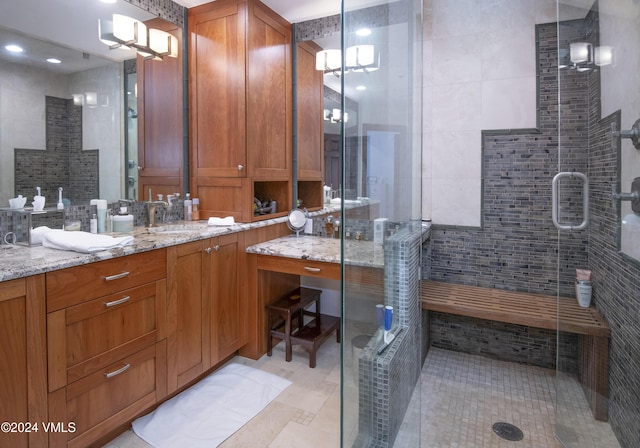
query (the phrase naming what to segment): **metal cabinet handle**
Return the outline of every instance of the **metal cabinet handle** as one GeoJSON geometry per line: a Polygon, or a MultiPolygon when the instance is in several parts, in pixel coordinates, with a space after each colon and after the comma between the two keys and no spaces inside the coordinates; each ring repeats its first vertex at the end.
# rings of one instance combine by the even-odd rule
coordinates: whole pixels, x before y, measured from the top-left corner
{"type": "Polygon", "coordinates": [[[210,247],[208,247],[203,250],[208,254],[210,254],[212,252],[212,248],[210,247]]]}
{"type": "Polygon", "coordinates": [[[106,276],[104,279],[106,280],[104,281],[111,281],[119,279],[126,277],[131,273],[127,272],[122,272],[122,273],[110,276],[106,276]]]}
{"type": "Polygon", "coordinates": [[[238,171],[242,171],[244,168],[244,166],[240,164],[238,165],[237,166],[238,171]]]}
{"type": "Polygon", "coordinates": [[[215,245],[213,248],[215,251],[219,251],[220,247],[219,245],[215,245]]]}
{"type": "Polygon", "coordinates": [[[303,268],[307,271],[317,273],[321,272],[321,268],[308,267],[306,266],[303,268]]]}
{"type": "Polygon", "coordinates": [[[556,228],[560,230],[583,230],[588,226],[589,214],[589,183],[586,175],[578,172],[560,172],[554,176],[552,183],[552,219],[556,228]],[[564,177],[568,177],[572,178],[576,177],[582,180],[583,184],[583,220],[579,225],[567,224],[561,224],[558,220],[558,180],[564,177]]]}
{"type": "Polygon", "coordinates": [[[126,296],[122,298],[121,299],[109,302],[104,303],[105,307],[112,307],[120,304],[125,303],[129,301],[131,297],[130,296],[126,296]]]}
{"type": "Polygon", "coordinates": [[[104,373],[105,378],[111,378],[116,376],[126,371],[131,367],[129,363],[128,363],[123,366],[123,367],[112,372],[106,373],[104,373]]]}

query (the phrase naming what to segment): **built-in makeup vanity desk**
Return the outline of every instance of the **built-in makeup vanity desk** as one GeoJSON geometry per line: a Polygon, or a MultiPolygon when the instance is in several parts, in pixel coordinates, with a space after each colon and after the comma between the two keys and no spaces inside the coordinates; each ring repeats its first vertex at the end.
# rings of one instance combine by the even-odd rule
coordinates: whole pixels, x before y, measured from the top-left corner
{"type": "MultiPolygon", "coordinates": [[[[258,314],[249,317],[251,324],[247,326],[254,332],[249,338],[249,344],[242,349],[241,354],[255,359],[267,352],[267,339],[266,335],[267,319],[265,307],[299,286],[301,276],[338,280],[341,280],[341,241],[337,239],[305,235],[289,235],[247,247],[249,283],[249,300],[256,300],[256,303],[251,303],[249,308],[258,314]]],[[[344,248],[345,263],[350,267],[344,273],[346,282],[353,286],[383,291],[383,275],[380,271],[384,266],[384,253],[382,248],[369,241],[346,240],[344,248]]]]}

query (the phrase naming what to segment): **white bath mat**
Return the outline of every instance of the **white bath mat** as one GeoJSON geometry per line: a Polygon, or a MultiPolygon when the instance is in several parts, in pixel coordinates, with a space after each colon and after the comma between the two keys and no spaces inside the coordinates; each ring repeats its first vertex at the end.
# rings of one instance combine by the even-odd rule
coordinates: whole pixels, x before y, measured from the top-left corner
{"type": "Polygon", "coordinates": [[[155,411],[132,422],[133,431],[146,442],[158,448],[167,448],[184,447],[195,448],[204,447],[209,448],[216,447],[250,420],[269,404],[277,395],[289,386],[291,382],[278,376],[236,363],[232,363],[215,372],[177,396],[159,406],[155,411]]]}

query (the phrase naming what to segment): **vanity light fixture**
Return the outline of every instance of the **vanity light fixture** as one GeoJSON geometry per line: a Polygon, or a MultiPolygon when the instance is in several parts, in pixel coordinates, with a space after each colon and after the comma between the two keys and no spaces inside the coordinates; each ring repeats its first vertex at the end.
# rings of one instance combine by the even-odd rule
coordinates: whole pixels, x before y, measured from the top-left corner
{"type": "Polygon", "coordinates": [[[163,56],[178,57],[178,42],[176,37],[164,31],[152,28],[148,29],[144,23],[138,20],[119,14],[113,14],[113,21],[99,19],[99,39],[112,48],[135,49],[144,59],[162,60],[163,56]]]}
{"type": "Polygon", "coordinates": [[[599,67],[613,64],[613,47],[609,46],[599,46],[594,48],[592,44],[585,42],[575,42],[570,44],[568,52],[566,49],[560,49],[559,54],[559,68],[563,69],[565,68],[574,69],[579,72],[586,72],[595,68],[594,65],[599,67]]]}
{"type": "Polygon", "coordinates": [[[344,120],[345,124],[348,120],[348,113],[344,112],[344,118],[340,109],[335,108],[331,110],[327,109],[324,109],[324,119],[325,121],[329,121],[332,123],[338,123],[344,120]]]}
{"type": "MultiPolygon", "coordinates": [[[[380,57],[373,45],[357,45],[346,48],[346,54],[344,72],[371,72],[379,69],[380,65],[380,57]]],[[[322,50],[316,53],[316,70],[321,70],[325,73],[332,73],[338,76],[342,66],[342,50],[332,49],[322,50]]]]}

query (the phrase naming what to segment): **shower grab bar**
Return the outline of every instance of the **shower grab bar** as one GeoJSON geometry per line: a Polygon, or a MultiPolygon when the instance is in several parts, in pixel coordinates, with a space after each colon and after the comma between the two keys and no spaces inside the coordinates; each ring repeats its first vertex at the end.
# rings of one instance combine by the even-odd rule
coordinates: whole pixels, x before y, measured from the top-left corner
{"type": "Polygon", "coordinates": [[[554,176],[552,183],[552,219],[556,228],[560,230],[583,230],[588,226],[589,212],[589,185],[587,177],[585,174],[577,172],[560,172],[554,176]],[[561,224],[558,220],[558,183],[560,179],[566,177],[582,179],[583,185],[583,220],[579,225],[565,224],[561,224]]]}

